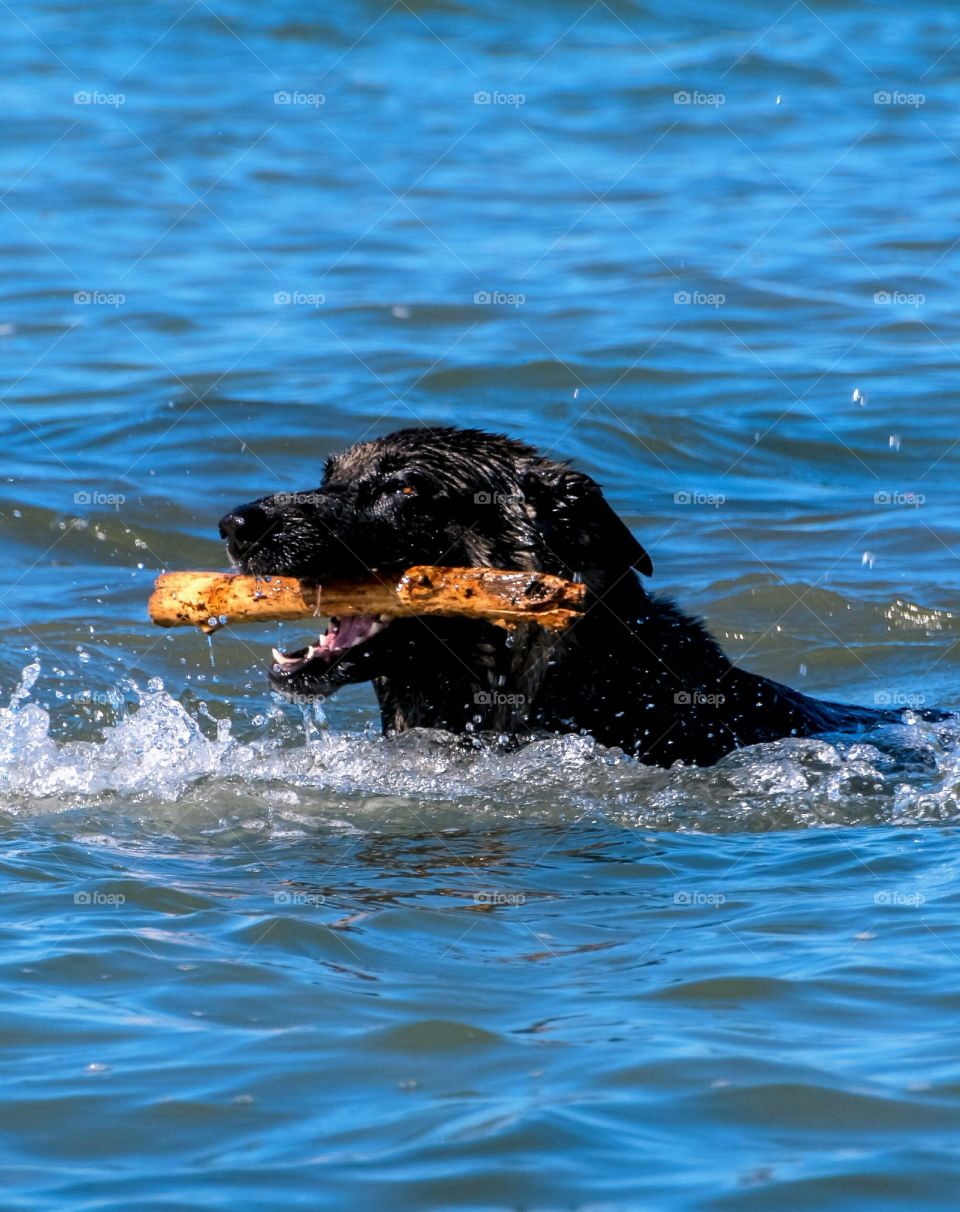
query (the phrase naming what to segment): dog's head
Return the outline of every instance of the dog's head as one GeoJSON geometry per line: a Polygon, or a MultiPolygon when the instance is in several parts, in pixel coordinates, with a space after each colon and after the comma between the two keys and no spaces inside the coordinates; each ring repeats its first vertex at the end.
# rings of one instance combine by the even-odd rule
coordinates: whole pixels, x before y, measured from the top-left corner
{"type": "MultiPolygon", "coordinates": [[[[416,563],[547,571],[601,585],[634,569],[650,574],[650,558],[605,500],[597,484],[589,477],[538,455],[532,447],[506,437],[473,429],[408,429],[352,447],[328,460],[321,486],[311,491],[270,495],[233,510],[220,521],[220,531],[241,571],[258,575],[285,575],[315,582],[397,571],[416,563]]],[[[306,649],[287,655],[276,652],[270,680],[279,688],[299,694],[326,694],[344,683],[373,679],[388,673],[400,626],[384,618],[352,616],[332,621],[327,633],[306,649]]],[[[408,628],[402,633],[405,648],[415,633],[408,628]]]]}

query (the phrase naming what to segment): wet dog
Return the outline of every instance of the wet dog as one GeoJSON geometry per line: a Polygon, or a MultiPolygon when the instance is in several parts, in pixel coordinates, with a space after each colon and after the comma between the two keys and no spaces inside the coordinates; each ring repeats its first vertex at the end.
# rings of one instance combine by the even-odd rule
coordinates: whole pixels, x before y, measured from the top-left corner
{"type": "Polygon", "coordinates": [[[320,487],[304,493],[276,493],[237,508],[220,520],[220,531],[237,566],[251,574],[292,576],[316,582],[353,576],[393,573],[415,563],[544,571],[587,583],[590,607],[565,633],[551,633],[532,623],[509,633],[487,622],[450,618],[347,617],[331,620],[327,632],[306,648],[286,655],[275,650],[270,681],[288,695],[327,696],[344,684],[373,681],[386,733],[421,727],[511,736],[582,733],[652,764],[710,764],[733,748],[784,737],[850,731],[902,719],[900,712],[823,702],[731,664],[700,622],[684,614],[670,601],[647,593],[637,574],[652,575],[650,556],[608,504],[594,479],[505,436],[465,428],[407,429],[354,446],[328,460],[320,487]]]}

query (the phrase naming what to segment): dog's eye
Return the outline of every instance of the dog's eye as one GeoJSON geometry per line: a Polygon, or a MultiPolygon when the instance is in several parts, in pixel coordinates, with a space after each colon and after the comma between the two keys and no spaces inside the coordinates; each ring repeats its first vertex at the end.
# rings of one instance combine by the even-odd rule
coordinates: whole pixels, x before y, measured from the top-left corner
{"type": "Polygon", "coordinates": [[[382,500],[392,499],[396,501],[402,498],[414,498],[422,495],[422,489],[416,477],[409,478],[397,476],[381,482],[376,489],[376,496],[382,500]]]}

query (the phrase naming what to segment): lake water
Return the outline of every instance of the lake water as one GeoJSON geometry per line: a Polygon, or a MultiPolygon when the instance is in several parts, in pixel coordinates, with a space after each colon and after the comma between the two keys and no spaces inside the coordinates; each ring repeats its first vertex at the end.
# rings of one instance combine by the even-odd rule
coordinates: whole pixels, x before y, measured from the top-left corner
{"type": "Polygon", "coordinates": [[[917,725],[911,707],[960,704],[957,323],[960,19],[952,4],[538,4],[426,2],[332,6],[41,1],[4,12],[0,352],[4,356],[0,709],[2,1205],[29,1209],[844,1209],[954,1208],[960,1171],[960,895],[957,882],[960,727],[917,725]],[[653,556],[656,585],[702,615],[743,665],[823,696],[904,706],[900,753],[864,742],[790,741],[732,755],[713,770],[647,770],[572,736],[507,755],[465,751],[434,735],[381,740],[370,687],[351,688],[311,715],[273,701],[264,680],[270,645],[296,646],[297,628],[249,629],[215,638],[151,628],[144,604],[158,569],[226,566],[215,522],[232,505],[268,491],[314,487],[325,453],[364,436],[423,421],[502,428],[595,474],[653,556]]]}

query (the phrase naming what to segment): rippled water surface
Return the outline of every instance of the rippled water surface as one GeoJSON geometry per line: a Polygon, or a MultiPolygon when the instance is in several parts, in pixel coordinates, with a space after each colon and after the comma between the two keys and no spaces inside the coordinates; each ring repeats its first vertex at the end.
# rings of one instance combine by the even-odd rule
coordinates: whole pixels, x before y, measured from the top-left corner
{"type": "Polygon", "coordinates": [[[960,725],[918,723],[916,706],[960,707],[957,326],[960,18],[951,4],[466,4],[40,3],[4,8],[0,353],[4,356],[0,693],[2,1204],[12,1208],[619,1209],[953,1209],[960,1172],[960,937],[955,852],[960,806],[960,725]],[[282,626],[205,638],[151,629],[143,607],[158,569],[224,566],[215,521],[230,506],[270,490],[312,488],[326,453],[350,440],[423,421],[503,428],[597,475],[654,558],[656,586],[679,596],[747,667],[835,699],[903,706],[903,723],[871,737],[787,741],[730,755],[713,770],[648,770],[574,736],[500,753],[429,733],[382,740],[369,688],[352,688],[314,713],[273,702],[264,679],[270,645],[297,635],[282,626]]]}

